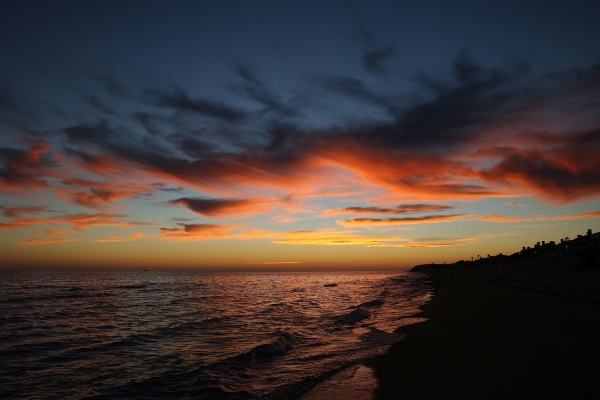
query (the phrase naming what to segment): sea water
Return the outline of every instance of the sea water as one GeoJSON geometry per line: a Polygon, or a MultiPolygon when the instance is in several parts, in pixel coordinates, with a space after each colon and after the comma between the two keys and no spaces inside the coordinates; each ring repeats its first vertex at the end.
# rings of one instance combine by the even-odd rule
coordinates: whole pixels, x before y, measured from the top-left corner
{"type": "Polygon", "coordinates": [[[387,350],[390,345],[403,337],[393,331],[408,321],[429,298],[430,288],[424,275],[415,273],[363,272],[238,272],[164,272],[144,271],[110,272],[3,271],[0,275],[0,397],[39,399],[62,398],[160,398],[237,399],[272,398],[296,398],[316,383],[341,370],[387,350]]]}

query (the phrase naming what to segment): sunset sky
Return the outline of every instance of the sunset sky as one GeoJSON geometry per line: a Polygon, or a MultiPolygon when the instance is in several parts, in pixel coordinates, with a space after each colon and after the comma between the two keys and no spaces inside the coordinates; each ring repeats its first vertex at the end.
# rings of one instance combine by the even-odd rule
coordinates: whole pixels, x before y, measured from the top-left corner
{"type": "Polygon", "coordinates": [[[301,269],[405,269],[421,263],[448,262],[499,253],[510,254],[524,247],[600,229],[600,2],[494,1],[312,1],[0,1],[0,267],[55,267],[185,269],[190,268],[301,269]]]}

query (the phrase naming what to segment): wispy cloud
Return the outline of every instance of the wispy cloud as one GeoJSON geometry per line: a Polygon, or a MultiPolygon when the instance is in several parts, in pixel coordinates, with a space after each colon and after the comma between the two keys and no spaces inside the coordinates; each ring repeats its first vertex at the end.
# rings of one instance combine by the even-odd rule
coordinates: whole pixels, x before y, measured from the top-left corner
{"type": "MultiPolygon", "coordinates": [[[[589,212],[577,214],[550,216],[538,215],[530,218],[501,216],[502,215],[493,215],[483,216],[477,217],[477,220],[489,222],[508,223],[520,222],[543,221],[555,221],[568,220],[583,219],[600,218],[600,211],[596,211],[594,212],[589,212]]],[[[530,225],[533,226],[541,226],[539,225],[530,225]]]]}
{"type": "Polygon", "coordinates": [[[171,92],[160,91],[156,89],[149,89],[145,92],[150,102],[157,105],[184,112],[189,112],[230,122],[236,122],[241,120],[246,116],[245,112],[212,100],[196,98],[196,99],[191,98],[183,89],[177,88],[171,92]]]}
{"type": "Polygon", "coordinates": [[[145,233],[140,232],[132,234],[128,237],[124,237],[119,235],[112,235],[105,239],[99,239],[95,240],[95,242],[102,243],[109,243],[120,242],[133,241],[145,238],[147,237],[145,233]]]}
{"type": "Polygon", "coordinates": [[[102,182],[80,179],[69,179],[61,181],[66,187],[55,188],[55,193],[59,196],[73,203],[84,206],[94,208],[102,208],[105,204],[124,199],[133,199],[151,196],[156,189],[156,185],[146,185],[128,182],[129,183],[118,183],[102,182]]]}
{"type": "Polygon", "coordinates": [[[431,215],[419,217],[386,218],[385,219],[365,218],[357,218],[350,220],[340,220],[336,221],[338,224],[346,226],[384,226],[406,224],[414,224],[433,223],[450,222],[467,216],[470,214],[451,214],[449,215],[431,215]]]}
{"type": "MultiPolygon", "coordinates": [[[[252,69],[238,65],[234,95],[242,95],[246,108],[234,102],[200,96],[176,87],[148,87],[137,91],[111,79],[104,83],[110,95],[142,111],[116,115],[97,97],[89,99],[101,115],[97,118],[72,117],[68,124],[45,134],[46,140],[12,140],[14,147],[0,147],[0,189],[5,196],[23,196],[33,190],[56,194],[63,202],[100,209],[127,199],[141,200],[185,189],[197,194],[181,195],[167,202],[208,218],[230,218],[242,215],[273,214],[272,222],[294,222],[300,218],[343,214],[394,215],[425,213],[422,217],[358,218],[335,221],[345,227],[382,227],[476,220],[499,223],[597,218],[597,212],[552,217],[478,216],[467,214],[433,215],[457,208],[443,203],[453,201],[530,196],[558,204],[569,203],[600,197],[600,126],[595,111],[600,92],[600,65],[577,71],[532,78],[516,66],[487,69],[461,53],[450,67],[451,78],[442,80],[421,76],[419,95],[406,102],[406,93],[387,93],[363,79],[341,75],[314,78],[311,84],[326,94],[361,107],[366,104],[383,112],[359,122],[340,119],[334,124],[316,127],[306,122],[299,106],[264,83],[252,69]],[[385,206],[344,206],[364,203],[365,194],[384,193],[395,203],[368,201],[385,206]],[[324,198],[331,199],[327,211],[314,205],[324,198]],[[560,123],[564,120],[586,121],[579,124],[560,123]]],[[[0,230],[44,225],[69,225],[78,231],[95,226],[133,227],[151,224],[127,220],[127,214],[73,214],[43,218],[22,218],[48,210],[42,207],[2,207],[2,215],[13,220],[0,223],[0,230]]],[[[336,242],[305,234],[277,234],[235,225],[202,225],[185,223],[161,230],[159,237],[171,240],[198,240],[260,237],[281,243],[336,242]]],[[[390,47],[372,51],[363,56],[364,67],[377,73],[394,50],[390,47]]],[[[370,238],[352,237],[346,231],[338,243],[367,243],[370,238]]],[[[522,202],[506,201],[506,205],[526,207],[522,202]]],[[[376,237],[372,245],[388,243],[376,237]]]]}
{"type": "Polygon", "coordinates": [[[600,211],[596,211],[594,212],[589,212],[578,214],[565,215],[561,215],[550,218],[544,219],[540,218],[540,220],[564,220],[583,219],[600,218],[600,211]]]}
{"type": "Polygon", "coordinates": [[[528,222],[533,220],[533,218],[511,217],[499,215],[490,215],[486,216],[483,216],[478,218],[478,220],[488,222],[505,223],[524,222],[528,222]]]}
{"type": "Polygon", "coordinates": [[[53,225],[71,225],[74,230],[84,230],[92,227],[101,226],[124,227],[129,227],[151,225],[156,225],[152,223],[133,221],[126,221],[121,219],[129,216],[122,214],[105,214],[99,213],[97,214],[70,214],[47,218],[33,219],[16,219],[12,221],[4,223],[0,223],[0,230],[23,228],[46,224],[53,225]]]}
{"type": "Polygon", "coordinates": [[[68,242],[72,242],[82,240],[80,239],[54,238],[56,239],[33,239],[27,240],[23,242],[17,243],[18,246],[34,245],[51,244],[58,244],[68,242]]]}
{"type": "Polygon", "coordinates": [[[184,228],[161,228],[159,235],[162,238],[168,240],[184,241],[205,240],[228,239],[232,239],[240,236],[231,231],[241,228],[237,226],[221,225],[207,224],[182,224],[184,228]]]}
{"type": "Polygon", "coordinates": [[[250,265],[275,265],[294,264],[299,264],[302,262],[294,261],[267,261],[263,262],[253,262],[245,263],[243,264],[250,265]]]}
{"type": "Polygon", "coordinates": [[[126,241],[126,239],[118,235],[114,235],[110,236],[106,239],[98,239],[94,241],[100,243],[105,243],[122,242],[126,241]]]}
{"type": "Polygon", "coordinates": [[[471,244],[476,242],[477,238],[421,238],[419,239],[413,239],[406,244],[394,245],[394,247],[413,248],[429,248],[450,247],[454,247],[466,245],[471,244]]]}
{"type": "Polygon", "coordinates": [[[49,155],[51,148],[50,143],[39,140],[23,141],[30,148],[26,150],[4,147],[0,148],[0,190],[6,191],[26,189],[40,190],[50,187],[45,177],[53,176],[53,170],[56,164],[49,155]]]}
{"type": "Polygon", "coordinates": [[[394,46],[390,46],[385,48],[368,52],[363,55],[362,59],[365,70],[372,73],[377,74],[383,73],[385,71],[383,63],[393,55],[394,50],[394,46]]]}
{"type": "Polygon", "coordinates": [[[68,229],[52,229],[47,228],[45,231],[44,236],[58,236],[66,234],[72,232],[72,230],[68,229]]]}
{"type": "Polygon", "coordinates": [[[401,214],[414,213],[433,212],[450,210],[456,208],[455,206],[426,204],[403,204],[393,207],[348,207],[341,209],[330,209],[326,210],[325,215],[350,214],[401,214]]]}
{"type": "Polygon", "coordinates": [[[530,207],[529,205],[522,203],[514,201],[510,201],[503,203],[506,205],[515,206],[526,207],[530,207]]]}
{"type": "Polygon", "coordinates": [[[324,229],[317,231],[302,231],[290,232],[279,234],[279,238],[272,242],[276,244],[301,245],[333,245],[337,246],[356,245],[367,246],[380,245],[391,242],[396,243],[406,239],[394,237],[376,237],[361,235],[353,231],[344,231],[329,229],[324,229]]]}
{"type": "Polygon", "coordinates": [[[32,206],[28,207],[7,207],[0,205],[0,210],[2,211],[2,215],[8,218],[15,219],[19,218],[23,215],[34,214],[39,214],[47,210],[43,207],[32,206]]]}
{"type": "Polygon", "coordinates": [[[137,233],[135,233],[129,236],[128,240],[135,240],[142,239],[147,237],[145,233],[139,232],[137,233]]]}

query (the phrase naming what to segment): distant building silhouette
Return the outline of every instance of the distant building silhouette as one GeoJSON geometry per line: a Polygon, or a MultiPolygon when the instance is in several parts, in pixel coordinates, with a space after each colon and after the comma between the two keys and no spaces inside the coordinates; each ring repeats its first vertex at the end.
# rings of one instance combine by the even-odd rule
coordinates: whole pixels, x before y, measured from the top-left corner
{"type": "Polygon", "coordinates": [[[546,241],[537,242],[533,247],[527,246],[523,246],[521,250],[508,256],[501,253],[495,256],[487,255],[487,258],[482,258],[467,260],[459,260],[456,264],[473,263],[481,264],[494,263],[502,263],[521,260],[529,260],[549,258],[555,258],[559,261],[563,256],[572,259],[573,257],[577,258],[581,261],[578,267],[585,268],[595,268],[600,267],[600,232],[592,233],[592,229],[588,229],[586,235],[578,235],[573,239],[566,238],[560,239],[560,243],[553,241],[546,242],[546,241]]]}

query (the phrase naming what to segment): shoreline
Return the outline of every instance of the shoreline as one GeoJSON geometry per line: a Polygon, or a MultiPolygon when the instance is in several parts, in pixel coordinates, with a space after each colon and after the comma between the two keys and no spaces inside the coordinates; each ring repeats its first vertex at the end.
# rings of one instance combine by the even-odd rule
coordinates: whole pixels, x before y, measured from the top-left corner
{"type": "Polygon", "coordinates": [[[373,400],[442,398],[595,398],[600,389],[598,374],[600,365],[600,270],[574,270],[568,259],[558,262],[544,261],[526,264],[462,265],[422,266],[412,269],[430,276],[434,289],[433,299],[414,317],[426,317],[427,321],[399,328],[396,332],[407,334],[404,339],[392,345],[386,353],[364,363],[372,369],[378,383],[373,400]]]}

